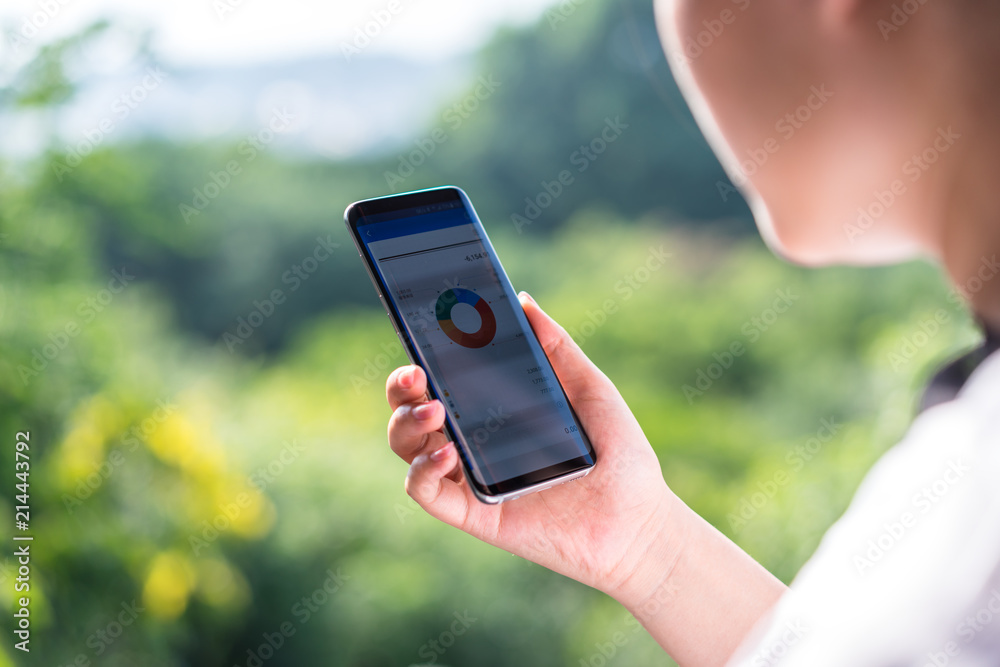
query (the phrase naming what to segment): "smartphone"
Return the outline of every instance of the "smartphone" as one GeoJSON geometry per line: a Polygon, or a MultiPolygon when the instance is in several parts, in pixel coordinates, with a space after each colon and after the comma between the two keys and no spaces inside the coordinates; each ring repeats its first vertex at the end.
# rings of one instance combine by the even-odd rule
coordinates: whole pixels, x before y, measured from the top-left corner
{"type": "Polygon", "coordinates": [[[456,444],[467,481],[480,502],[495,504],[587,475],[597,462],[593,449],[529,323],[512,286],[467,195],[461,189],[448,186],[356,202],[347,208],[344,219],[381,300],[411,361],[427,373],[430,398],[440,399],[446,410],[445,434],[456,444]]]}

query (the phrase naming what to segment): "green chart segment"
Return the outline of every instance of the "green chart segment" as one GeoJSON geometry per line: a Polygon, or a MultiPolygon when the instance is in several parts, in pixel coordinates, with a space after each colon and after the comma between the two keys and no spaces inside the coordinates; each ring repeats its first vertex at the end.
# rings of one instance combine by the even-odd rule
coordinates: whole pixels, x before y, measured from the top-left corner
{"type": "Polygon", "coordinates": [[[464,347],[471,348],[483,348],[493,340],[497,330],[497,323],[494,313],[485,300],[475,293],[469,290],[461,288],[452,288],[442,293],[438,298],[435,309],[436,318],[442,331],[454,342],[464,347]],[[451,318],[452,309],[459,303],[470,305],[479,313],[481,320],[480,328],[473,332],[464,332],[455,325],[451,318]]]}

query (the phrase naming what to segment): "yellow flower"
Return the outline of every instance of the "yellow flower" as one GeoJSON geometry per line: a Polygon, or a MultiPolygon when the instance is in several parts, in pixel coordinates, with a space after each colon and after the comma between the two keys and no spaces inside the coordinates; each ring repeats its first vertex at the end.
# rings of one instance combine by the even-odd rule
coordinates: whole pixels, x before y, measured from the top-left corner
{"type": "Polygon", "coordinates": [[[195,583],[196,575],[194,569],[186,557],[175,551],[160,553],[153,561],[143,587],[143,603],[152,615],[165,619],[173,619],[182,614],[187,606],[188,600],[195,583]]]}

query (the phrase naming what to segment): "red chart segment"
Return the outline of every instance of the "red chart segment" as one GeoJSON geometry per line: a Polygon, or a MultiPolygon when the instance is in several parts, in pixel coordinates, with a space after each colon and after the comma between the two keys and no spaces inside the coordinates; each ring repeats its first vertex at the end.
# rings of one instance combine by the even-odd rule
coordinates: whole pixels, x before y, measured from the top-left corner
{"type": "Polygon", "coordinates": [[[442,293],[438,298],[435,309],[436,318],[442,331],[454,342],[464,347],[471,348],[482,348],[489,344],[496,334],[497,324],[494,313],[484,299],[474,292],[461,288],[452,288],[442,293]],[[461,303],[470,305],[479,313],[481,320],[480,328],[473,332],[464,332],[455,325],[451,318],[452,308],[461,303]]]}

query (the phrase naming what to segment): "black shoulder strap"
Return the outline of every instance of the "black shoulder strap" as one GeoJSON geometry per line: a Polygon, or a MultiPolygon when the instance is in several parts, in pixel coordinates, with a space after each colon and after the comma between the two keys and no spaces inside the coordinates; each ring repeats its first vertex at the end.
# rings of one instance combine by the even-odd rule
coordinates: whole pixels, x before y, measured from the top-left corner
{"type": "Polygon", "coordinates": [[[994,332],[986,330],[985,340],[981,346],[961,356],[947,364],[935,374],[924,391],[919,406],[919,413],[936,405],[954,400],[961,389],[978,366],[989,356],[1000,349],[1000,337],[994,332]]]}

